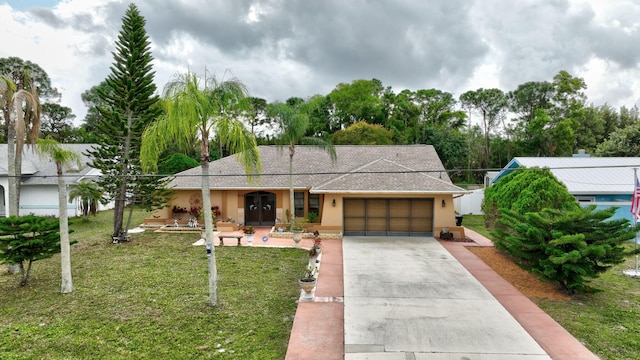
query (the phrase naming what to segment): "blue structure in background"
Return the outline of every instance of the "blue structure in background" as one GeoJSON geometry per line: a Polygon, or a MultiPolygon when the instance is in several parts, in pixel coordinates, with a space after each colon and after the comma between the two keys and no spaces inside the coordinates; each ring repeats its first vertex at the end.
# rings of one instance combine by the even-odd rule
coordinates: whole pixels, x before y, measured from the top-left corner
{"type": "Polygon", "coordinates": [[[640,169],[640,158],[631,158],[609,157],[605,158],[591,157],[583,153],[568,157],[545,158],[533,157],[514,157],[491,181],[492,185],[503,177],[521,167],[530,168],[548,168],[557,179],[563,183],[581,205],[596,205],[596,209],[604,209],[614,206],[618,208],[612,220],[624,218],[633,223],[634,219],[630,211],[632,194],[635,190],[634,168],[640,169]]]}

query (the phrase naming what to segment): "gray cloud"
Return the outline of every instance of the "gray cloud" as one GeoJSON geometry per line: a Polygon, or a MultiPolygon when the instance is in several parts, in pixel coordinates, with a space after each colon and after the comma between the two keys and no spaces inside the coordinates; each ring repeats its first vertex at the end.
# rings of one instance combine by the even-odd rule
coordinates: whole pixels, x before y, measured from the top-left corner
{"type": "MultiPolygon", "coordinates": [[[[606,6],[606,13],[577,0],[438,0],[426,1],[404,0],[221,0],[199,1],[139,0],[137,4],[147,23],[146,27],[153,45],[153,55],[162,67],[156,78],[159,89],[169,79],[169,75],[187,67],[202,74],[205,67],[220,77],[228,68],[250,87],[254,95],[273,100],[284,100],[288,97],[329,93],[338,83],[376,78],[395,90],[437,88],[457,95],[471,87],[488,87],[486,83],[469,83],[471,78],[490,83],[508,91],[527,81],[549,81],[562,69],[574,74],[586,70],[594,59],[604,60],[615,71],[622,70],[626,76],[615,74],[606,89],[596,89],[589,83],[593,101],[613,103],[619,99],[633,99],[633,89],[640,87],[634,79],[626,79],[639,73],[640,47],[640,6],[630,0],[606,6]],[[478,72],[481,68],[491,72],[492,79],[478,72]],[[188,41],[184,51],[180,50],[180,41],[188,41]]],[[[92,12],[61,13],[58,9],[31,9],[30,14],[53,29],[72,29],[87,35],[87,44],[67,44],[81,57],[90,55],[95,67],[110,63],[116,40],[128,2],[107,1],[92,12]]],[[[603,75],[590,73],[591,77],[604,84],[603,75]]]]}
{"type": "Polygon", "coordinates": [[[28,11],[35,17],[39,19],[46,24],[54,28],[61,28],[65,26],[64,21],[57,16],[55,14],[52,9],[42,8],[34,8],[28,11]]]}
{"type": "Polygon", "coordinates": [[[362,78],[379,78],[386,84],[402,84],[409,87],[421,87],[428,83],[456,84],[469,77],[488,51],[488,47],[472,27],[469,15],[469,2],[462,0],[431,2],[423,4],[409,1],[298,1],[249,1],[215,2],[209,7],[199,8],[172,2],[161,6],[141,5],[141,11],[147,19],[148,30],[159,48],[169,44],[177,34],[188,34],[200,42],[200,47],[216,49],[231,58],[246,59],[257,54],[292,62],[312,70],[317,78],[336,84],[362,78]],[[251,10],[258,8],[263,10],[255,22],[246,21],[251,10]]]}
{"type": "Polygon", "coordinates": [[[523,82],[549,80],[560,70],[571,71],[575,66],[585,64],[590,58],[591,50],[587,47],[589,26],[594,13],[587,11],[576,13],[569,13],[568,1],[542,1],[521,3],[501,0],[492,0],[477,4],[473,12],[478,21],[476,25],[483,35],[491,45],[501,65],[500,81],[511,90],[523,82]]]}

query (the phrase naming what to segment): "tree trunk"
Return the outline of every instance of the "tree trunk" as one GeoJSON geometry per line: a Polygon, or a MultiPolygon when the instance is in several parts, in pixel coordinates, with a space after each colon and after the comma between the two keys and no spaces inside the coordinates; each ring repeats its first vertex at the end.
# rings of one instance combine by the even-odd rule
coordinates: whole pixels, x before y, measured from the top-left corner
{"type": "Polygon", "coordinates": [[[289,148],[290,152],[289,157],[290,155],[289,164],[289,185],[290,207],[290,211],[291,217],[290,221],[292,228],[295,224],[295,220],[296,216],[295,211],[294,190],[293,175],[293,157],[295,153],[294,145],[290,145],[289,148]]]}
{"type": "Polygon", "coordinates": [[[131,205],[130,203],[129,209],[126,226],[124,230],[125,230],[125,234],[128,234],[128,230],[130,229],[130,226],[134,208],[135,206],[135,195],[134,195],[131,200],[131,205]]]}
{"type": "Polygon", "coordinates": [[[209,301],[212,306],[216,306],[218,297],[217,290],[217,274],[215,252],[215,248],[213,244],[213,220],[211,207],[209,173],[209,144],[205,134],[202,140],[201,152],[202,186],[202,199],[203,203],[206,247],[211,249],[211,253],[208,257],[208,261],[209,301]]]}
{"type": "MultiPolygon", "coordinates": [[[[16,168],[15,155],[16,154],[15,141],[16,132],[15,129],[15,119],[8,117],[7,142],[7,146],[8,156],[7,160],[8,176],[8,216],[19,216],[19,187],[20,179],[16,168]]],[[[11,274],[16,274],[21,273],[23,267],[19,264],[7,264],[7,272],[11,274]]]]}
{"type": "Polygon", "coordinates": [[[15,121],[11,119],[8,129],[8,156],[7,160],[8,174],[8,191],[9,195],[8,204],[8,216],[19,216],[19,198],[17,191],[19,180],[17,176],[17,172],[15,160],[16,149],[15,148],[15,138],[16,134],[15,127],[15,121]]]}
{"type": "Polygon", "coordinates": [[[114,221],[113,234],[114,238],[119,238],[123,225],[124,210],[125,206],[126,186],[125,179],[123,176],[122,180],[122,185],[118,188],[116,197],[114,203],[114,221]]]}
{"type": "Polygon", "coordinates": [[[61,293],[68,293],[73,291],[70,255],[70,244],[68,223],[67,202],[67,195],[66,186],[62,172],[62,164],[57,162],[58,179],[59,203],[59,217],[60,235],[61,257],[61,293]]]}
{"type": "Polygon", "coordinates": [[[30,277],[30,273],[33,261],[34,260],[28,260],[28,264],[26,272],[24,268],[22,261],[18,266],[20,267],[20,271],[22,274],[21,279],[21,283],[20,281],[21,286],[26,286],[30,277]]]}
{"type": "Polygon", "coordinates": [[[132,122],[133,122],[131,110],[127,110],[127,130],[125,140],[123,146],[122,156],[120,160],[122,169],[121,172],[121,183],[117,191],[114,207],[114,230],[113,237],[121,241],[120,237],[123,229],[124,211],[126,207],[126,202],[128,175],[129,168],[128,167],[128,162],[130,153],[131,143],[132,122]]]}
{"type": "Polygon", "coordinates": [[[489,166],[490,160],[489,162],[490,155],[489,134],[489,126],[486,113],[483,110],[484,135],[485,145],[485,163],[483,167],[487,168],[489,166]]]}

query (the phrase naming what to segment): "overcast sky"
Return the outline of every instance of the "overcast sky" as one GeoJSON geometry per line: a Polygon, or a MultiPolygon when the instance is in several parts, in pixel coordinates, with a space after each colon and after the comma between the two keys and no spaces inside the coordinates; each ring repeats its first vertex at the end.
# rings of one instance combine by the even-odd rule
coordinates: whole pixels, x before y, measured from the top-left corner
{"type": "MultiPolygon", "coordinates": [[[[456,98],[464,91],[496,87],[508,92],[526,81],[550,81],[561,69],[586,80],[588,100],[596,105],[629,106],[640,103],[640,1],[626,0],[273,0],[140,0],[135,2],[147,22],[146,29],[151,39],[156,83],[160,91],[176,72],[192,71],[203,74],[205,67],[220,78],[228,71],[248,85],[253,96],[283,101],[292,96],[326,95],[340,82],[377,78],[395,91],[435,88],[453,93],[456,98]]],[[[62,92],[61,104],[72,108],[80,123],[86,112],[79,95],[108,76],[116,36],[129,1],[107,0],[0,0],[0,57],[16,56],[37,63],[50,75],[53,85],[62,92]]]]}

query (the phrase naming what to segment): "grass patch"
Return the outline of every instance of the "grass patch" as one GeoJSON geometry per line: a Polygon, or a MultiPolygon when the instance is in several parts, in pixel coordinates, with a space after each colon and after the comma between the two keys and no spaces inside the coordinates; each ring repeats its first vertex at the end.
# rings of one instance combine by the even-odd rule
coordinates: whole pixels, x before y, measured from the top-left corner
{"type": "MultiPolygon", "coordinates": [[[[297,281],[307,262],[305,250],[255,247],[216,247],[219,304],[215,308],[208,305],[207,257],[204,248],[190,245],[198,238],[193,234],[146,233],[133,234],[131,243],[111,245],[112,212],[103,212],[87,221],[74,218],[72,239],[79,242],[72,247],[72,271],[75,290],[70,294],[60,295],[60,256],[35,262],[29,286],[18,287],[18,276],[3,274],[0,278],[0,345],[3,359],[113,359],[117,358],[140,359],[158,358],[163,359],[284,359],[299,295],[297,281]]],[[[139,211],[133,224],[140,224],[147,213],[139,211]]]]}
{"type": "MultiPolygon", "coordinates": [[[[576,295],[571,300],[567,301],[544,299],[533,299],[539,307],[552,317],[590,350],[604,360],[625,359],[640,359],[640,279],[627,278],[621,271],[635,268],[635,258],[631,257],[623,264],[617,265],[590,282],[590,286],[603,291],[597,293],[576,295]]],[[[465,215],[463,225],[490,238],[486,229],[481,215],[465,215]]],[[[628,245],[633,248],[633,243],[628,245]]]]}

